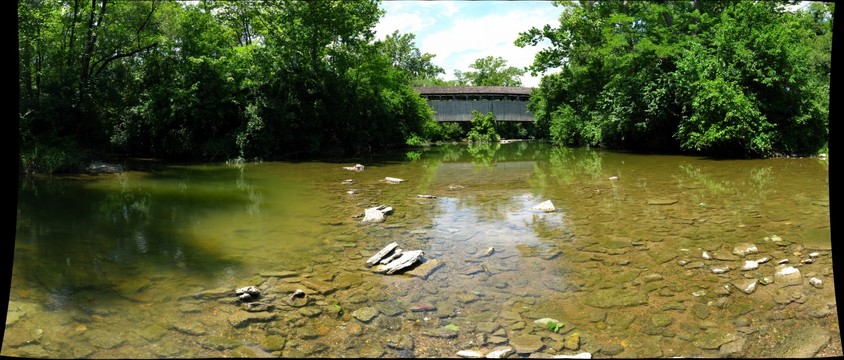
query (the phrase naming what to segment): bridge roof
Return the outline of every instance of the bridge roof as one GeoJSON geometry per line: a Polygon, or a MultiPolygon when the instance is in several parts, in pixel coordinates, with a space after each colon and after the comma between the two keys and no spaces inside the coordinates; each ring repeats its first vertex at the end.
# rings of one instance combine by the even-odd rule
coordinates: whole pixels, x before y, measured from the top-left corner
{"type": "Polygon", "coordinates": [[[492,86],[439,86],[435,87],[416,87],[415,89],[422,95],[530,95],[533,88],[529,87],[492,86]]]}

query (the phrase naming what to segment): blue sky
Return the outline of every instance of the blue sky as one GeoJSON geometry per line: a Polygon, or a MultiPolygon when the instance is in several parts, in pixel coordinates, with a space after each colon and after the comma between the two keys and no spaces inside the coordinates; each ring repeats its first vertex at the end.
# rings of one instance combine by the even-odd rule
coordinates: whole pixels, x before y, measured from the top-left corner
{"type": "MultiPolygon", "coordinates": [[[[440,77],[447,80],[454,79],[454,70],[467,71],[473,70],[469,67],[476,59],[488,56],[502,57],[507,61],[507,65],[521,68],[530,65],[543,44],[532,47],[519,48],[513,44],[519,33],[534,27],[540,28],[549,23],[555,27],[559,25],[559,18],[562,8],[553,6],[552,1],[432,1],[410,0],[384,0],[380,6],[386,11],[375,29],[377,38],[382,39],[396,30],[403,34],[411,33],[415,35],[415,44],[423,53],[436,54],[432,61],[446,71],[440,77]]],[[[521,79],[524,86],[536,87],[539,82],[539,77],[531,77],[528,71],[521,79]]]]}

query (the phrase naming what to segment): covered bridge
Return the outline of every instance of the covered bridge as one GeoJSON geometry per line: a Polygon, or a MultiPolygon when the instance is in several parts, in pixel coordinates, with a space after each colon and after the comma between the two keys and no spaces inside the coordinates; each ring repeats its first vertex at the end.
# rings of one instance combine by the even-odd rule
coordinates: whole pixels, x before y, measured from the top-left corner
{"type": "Polygon", "coordinates": [[[534,121],[533,114],[528,111],[527,106],[532,88],[528,87],[486,86],[454,86],[450,87],[417,87],[416,89],[434,111],[438,122],[459,122],[472,120],[472,111],[476,110],[483,114],[491,112],[495,115],[496,121],[515,121],[530,122],[534,121]]]}

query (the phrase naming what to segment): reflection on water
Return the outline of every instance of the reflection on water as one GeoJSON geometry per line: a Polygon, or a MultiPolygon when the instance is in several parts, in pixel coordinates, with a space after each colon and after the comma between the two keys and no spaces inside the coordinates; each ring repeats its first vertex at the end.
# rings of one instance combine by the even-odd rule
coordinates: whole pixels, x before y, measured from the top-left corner
{"type": "Polygon", "coordinates": [[[834,287],[830,231],[828,165],[819,159],[723,160],[560,148],[532,141],[502,144],[446,145],[375,158],[331,161],[182,166],[132,164],[121,174],[48,178],[21,182],[10,300],[1,355],[50,358],[249,357],[452,357],[460,350],[490,351],[512,347],[512,357],[536,357],[587,352],[596,357],[720,357],[823,356],[842,355],[834,287]],[[403,274],[380,275],[363,266],[367,258],[393,240],[406,250],[423,249],[427,264],[403,274]],[[249,285],[262,289],[261,311],[251,311],[235,302],[234,289],[249,285]],[[361,224],[359,216],[366,208],[383,204],[395,208],[383,223],[361,224]],[[530,208],[548,199],[557,209],[546,213],[530,208]],[[774,274],[789,265],[800,273],[789,279],[774,274]],[[357,162],[367,166],[361,173],[342,169],[357,162]],[[534,322],[544,318],[559,320],[555,328],[534,322]],[[289,298],[296,288],[306,291],[305,299],[289,298]],[[383,181],[386,176],[407,180],[396,185],[383,181]],[[738,250],[754,244],[758,252],[745,254],[738,250]]]}

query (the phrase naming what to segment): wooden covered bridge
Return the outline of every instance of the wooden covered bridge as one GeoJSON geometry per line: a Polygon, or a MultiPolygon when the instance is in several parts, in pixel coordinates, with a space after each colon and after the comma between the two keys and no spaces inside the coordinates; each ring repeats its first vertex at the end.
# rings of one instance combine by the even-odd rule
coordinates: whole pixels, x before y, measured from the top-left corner
{"type": "Polygon", "coordinates": [[[460,122],[472,120],[472,111],[476,110],[483,114],[491,112],[495,115],[496,121],[513,121],[530,122],[534,120],[533,114],[528,111],[527,105],[532,88],[528,87],[486,86],[456,86],[452,87],[417,87],[416,89],[434,111],[438,122],[460,122]]]}

